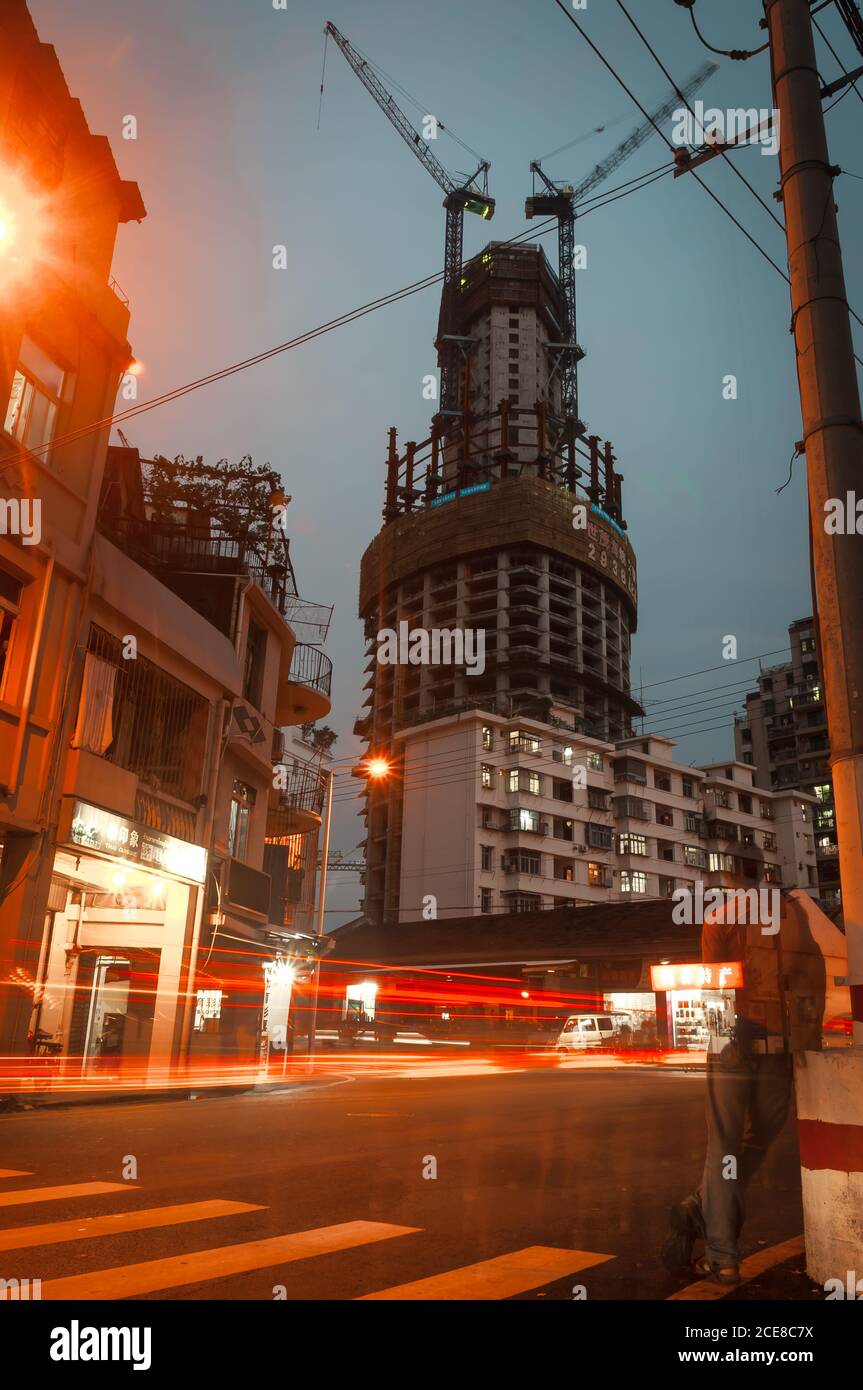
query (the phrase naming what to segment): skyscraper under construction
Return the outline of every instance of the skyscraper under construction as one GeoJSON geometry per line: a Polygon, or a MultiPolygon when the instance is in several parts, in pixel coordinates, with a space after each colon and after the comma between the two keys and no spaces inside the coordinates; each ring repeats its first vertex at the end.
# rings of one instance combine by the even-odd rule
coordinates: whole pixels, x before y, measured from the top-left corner
{"type": "Polygon", "coordinates": [[[406,795],[433,783],[451,786],[453,805],[459,779],[474,784],[474,749],[463,744],[469,726],[486,739],[476,713],[581,735],[609,746],[628,736],[639,706],[630,693],[629,653],[637,616],[636,563],[623,515],[622,482],[610,444],[584,432],[562,390],[569,327],[565,294],[543,251],[535,246],[493,242],[463,267],[454,317],[460,360],[455,408],[435,416],[429,439],[399,447],[395,429],[390,429],[383,526],[362,557],[359,607],[368,645],[366,710],[355,726],[371,753],[388,759],[392,772],[367,787],[367,864],[364,909],[371,920],[399,920],[406,795]],[[381,663],[379,634],[471,631],[484,641],[484,661],[462,664],[381,663]],[[438,766],[411,765],[411,744],[443,721],[462,730],[438,766]]]}

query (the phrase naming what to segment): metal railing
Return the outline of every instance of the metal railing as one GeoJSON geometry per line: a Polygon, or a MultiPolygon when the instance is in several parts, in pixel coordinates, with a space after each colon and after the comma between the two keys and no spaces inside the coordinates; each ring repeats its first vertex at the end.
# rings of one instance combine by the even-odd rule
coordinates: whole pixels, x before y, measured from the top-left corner
{"type": "Polygon", "coordinates": [[[292,657],[290,669],[290,682],[315,690],[329,697],[331,690],[332,663],[329,657],[318,648],[301,642],[295,647],[292,657]]]}
{"type": "Polygon", "coordinates": [[[122,640],[95,625],[90,626],[73,746],[96,754],[134,774],[151,789],[190,802],[200,793],[205,762],[210,705],[205,698],[142,656],[124,661],[122,640]]]}
{"type": "Polygon", "coordinates": [[[296,834],[296,811],[322,816],[326,787],[326,777],[320,769],[305,764],[298,767],[286,769],[286,786],[281,790],[277,806],[268,811],[266,841],[277,844],[282,839],[296,834]]]}
{"type": "Polygon", "coordinates": [[[273,557],[259,538],[242,532],[236,533],[212,520],[186,523],[157,520],[141,520],[129,516],[105,517],[100,524],[106,535],[145,567],[154,566],[168,571],[197,572],[228,576],[246,576],[258,583],[284,617],[297,601],[296,584],[289,556],[273,557]]]}

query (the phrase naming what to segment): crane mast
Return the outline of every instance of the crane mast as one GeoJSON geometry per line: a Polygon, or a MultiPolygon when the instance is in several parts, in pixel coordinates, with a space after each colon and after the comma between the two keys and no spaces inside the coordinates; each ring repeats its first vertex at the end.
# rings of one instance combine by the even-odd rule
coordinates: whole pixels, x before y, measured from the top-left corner
{"type": "Polygon", "coordinates": [[[494,214],[495,202],[487,192],[488,161],[481,160],[474,172],[460,183],[453,178],[432,151],[429,142],[418,133],[365,59],[332,22],[328,21],[323,32],[335,41],[358,78],[419,161],[445,193],[443,204],[446,214],[443,286],[436,344],[441,375],[439,414],[444,417],[457,416],[462,354],[469,341],[459,334],[460,320],[458,303],[463,255],[463,221],[466,210],[489,220],[494,214]]]}
{"type": "Polygon", "coordinates": [[[538,160],[531,161],[530,169],[534,179],[539,178],[546,190],[525,200],[525,214],[528,219],[538,216],[555,216],[558,222],[558,272],[565,309],[562,342],[547,345],[552,357],[550,376],[560,375],[562,413],[565,419],[574,420],[577,433],[583,433],[584,427],[579,414],[578,383],[578,364],[585,354],[577,342],[576,329],[576,290],[574,256],[575,248],[574,225],[576,217],[575,204],[602,182],[653,134],[656,124],[672,115],[679,107],[681,99],[688,100],[716,70],[718,65],[709,60],[698,68],[679,91],[675,90],[651,115],[649,119],[636,128],[576,186],[552,181],[546,174],[538,160]]]}

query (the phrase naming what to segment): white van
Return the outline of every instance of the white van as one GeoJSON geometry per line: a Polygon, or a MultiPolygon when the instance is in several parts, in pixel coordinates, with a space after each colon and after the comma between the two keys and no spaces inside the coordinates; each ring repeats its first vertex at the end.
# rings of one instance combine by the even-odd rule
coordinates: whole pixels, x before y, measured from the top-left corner
{"type": "Polygon", "coordinates": [[[613,1043],[617,1029],[613,1016],[609,1014],[582,1014],[570,1016],[566,1021],[555,1045],[558,1055],[593,1047],[608,1046],[613,1043]]]}

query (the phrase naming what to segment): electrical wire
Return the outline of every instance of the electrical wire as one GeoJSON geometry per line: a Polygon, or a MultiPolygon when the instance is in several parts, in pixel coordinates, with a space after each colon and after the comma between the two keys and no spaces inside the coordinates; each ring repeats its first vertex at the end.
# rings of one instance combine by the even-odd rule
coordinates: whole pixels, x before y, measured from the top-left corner
{"type": "MultiPolygon", "coordinates": [[[[388,306],[441,282],[444,271],[438,271],[397,290],[381,296],[284,342],[163,393],[156,397],[53,438],[50,442],[26,451],[35,457],[46,456],[59,447],[143,414],[262,363],[388,306]]],[[[534,227],[503,241],[502,246],[535,241],[557,228],[557,219],[550,218],[534,227]]],[[[618,199],[614,188],[584,202],[593,203],[579,215],[585,216],[618,199]]],[[[655,170],[617,187],[634,192],[656,180],[655,170]]],[[[0,457],[0,465],[18,463],[21,454],[10,452],[0,457]]]]}
{"type": "MultiPolygon", "coordinates": [[[[673,152],[671,143],[612,65],[604,56],[571,13],[565,7],[561,0],[554,0],[555,4],[574,27],[622,88],[673,152]]],[[[759,253],[790,287],[790,278],[739,220],[695,171],[691,169],[690,175],[734,224],[759,253]]],[[[760,203],[765,206],[760,197],[744,177],[740,176],[760,203]]],[[[849,313],[863,326],[863,321],[849,305],[849,313]]],[[[863,360],[854,352],[854,360],[863,368],[863,360]]],[[[627,17],[639,33],[637,28],[627,12],[627,17]]],[[[732,163],[728,161],[731,168],[740,173],[732,163]]],[[[623,10],[621,0],[616,0],[623,10]]],[[[772,210],[767,209],[776,220],[772,210]]],[[[719,152],[725,157],[724,151],[719,152]]]]}
{"type": "MultiPolygon", "coordinates": [[[[833,46],[823,29],[816,19],[812,15],[812,23],[843,73],[848,77],[849,73],[837,51],[833,46]]],[[[854,90],[859,99],[863,102],[863,96],[855,80],[847,84],[842,96],[846,95],[849,88],[854,90]]],[[[838,99],[825,109],[828,111],[838,104],[838,99]]]]}
{"type": "Polygon", "coordinates": [[[727,57],[733,60],[742,61],[758,55],[766,50],[769,46],[769,41],[754,50],[744,50],[738,49],[726,50],[712,46],[705,38],[699,28],[694,12],[695,0],[675,0],[675,3],[688,10],[696,34],[703,46],[711,52],[718,55],[727,57]]]}

